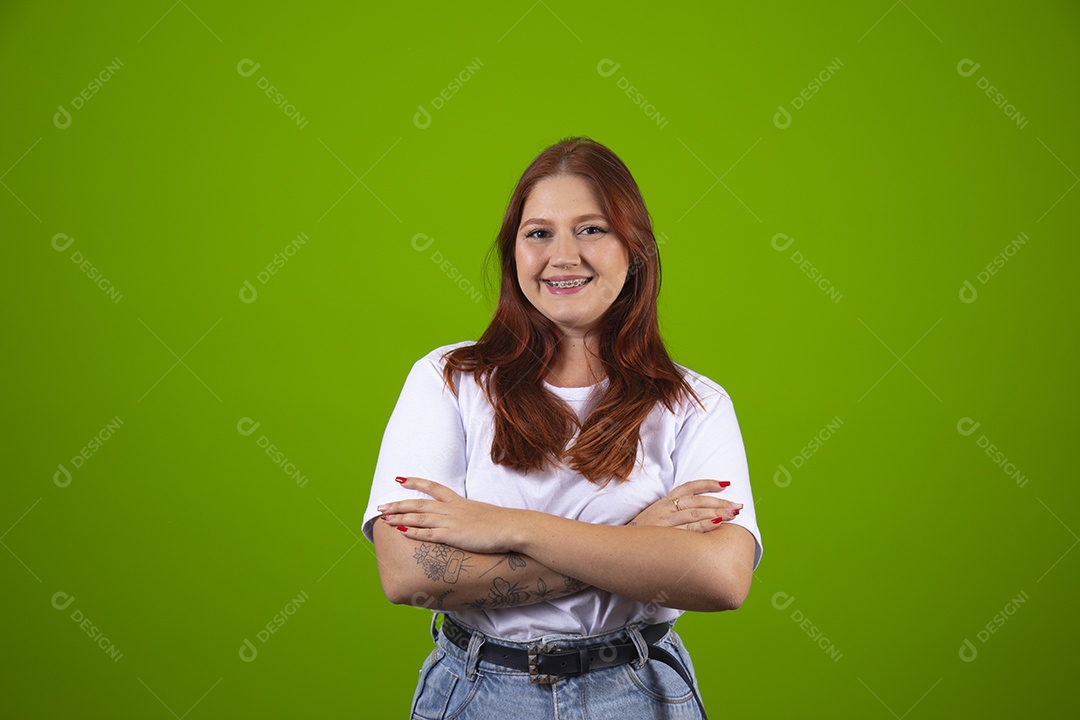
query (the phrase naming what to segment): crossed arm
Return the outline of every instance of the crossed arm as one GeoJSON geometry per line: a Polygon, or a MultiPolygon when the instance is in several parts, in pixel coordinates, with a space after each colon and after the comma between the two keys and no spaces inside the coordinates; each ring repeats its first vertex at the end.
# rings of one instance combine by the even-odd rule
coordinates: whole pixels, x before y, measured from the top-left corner
{"type": "Polygon", "coordinates": [[[732,520],[741,506],[701,493],[717,491],[717,480],[700,480],[685,484],[644,510],[627,526],[608,526],[572,520],[540,512],[495,506],[463,498],[441,484],[419,478],[406,478],[404,486],[430,495],[433,500],[405,500],[381,506],[382,520],[376,520],[373,532],[382,588],[392,602],[445,610],[502,608],[532,604],[571,594],[591,585],[636,600],[684,610],[715,611],[739,608],[749,591],[756,540],[747,529],[714,520],[732,520]]]}

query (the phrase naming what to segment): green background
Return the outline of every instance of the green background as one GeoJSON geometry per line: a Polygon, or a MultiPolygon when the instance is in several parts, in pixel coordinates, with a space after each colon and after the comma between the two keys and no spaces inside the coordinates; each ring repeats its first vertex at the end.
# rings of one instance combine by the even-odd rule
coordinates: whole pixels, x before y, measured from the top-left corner
{"type": "Polygon", "coordinates": [[[663,240],[662,332],[675,359],[723,384],[735,401],[749,459],[765,553],[748,600],[737,613],[685,615],[678,625],[693,655],[707,707],[718,717],[1056,717],[1075,705],[1078,498],[1075,467],[1076,340],[1080,143],[1076,128],[1080,11],[1074,2],[1034,2],[1012,10],[978,3],[847,2],[827,8],[798,4],[591,4],[553,0],[482,4],[389,3],[384,6],[166,1],[120,5],[5,3],[0,11],[0,94],[7,102],[0,145],[5,420],[0,528],[4,637],[1,714],[10,717],[404,717],[429,640],[426,610],[390,605],[380,592],[371,546],[358,534],[382,430],[412,361],[439,345],[478,337],[491,315],[483,262],[516,179],[540,149],[568,135],[586,134],[614,149],[634,172],[663,240]],[[78,469],[72,461],[110,421],[120,426],[78,469]],[[303,232],[308,240],[264,283],[257,278],[303,232]],[[979,86],[994,85],[1024,119],[1019,127],[979,86]],[[307,481],[299,484],[259,444],[272,442],[307,481]],[[259,86],[274,85],[303,119],[300,127],[259,86]],[[992,443],[1027,481],[1021,485],[980,446],[992,443]],[[85,616],[115,647],[113,658],[77,622],[85,616]],[[977,278],[1008,245],[1016,252],[983,283],[977,278]],[[122,296],[116,302],[87,275],[91,265],[122,296]],[[257,634],[288,608],[296,611],[263,642],[257,634]],[[806,274],[813,268],[836,289],[833,298],[806,274]],[[261,424],[250,436],[237,431],[243,417],[261,424]],[[981,423],[970,436],[957,431],[962,418],[981,423]],[[259,653],[248,663],[239,656],[246,639],[259,653]],[[259,292],[253,303],[240,300],[246,281],[259,292]],[[974,303],[961,300],[965,281],[978,291],[974,303]],[[413,122],[423,105],[431,125],[413,122]]]}

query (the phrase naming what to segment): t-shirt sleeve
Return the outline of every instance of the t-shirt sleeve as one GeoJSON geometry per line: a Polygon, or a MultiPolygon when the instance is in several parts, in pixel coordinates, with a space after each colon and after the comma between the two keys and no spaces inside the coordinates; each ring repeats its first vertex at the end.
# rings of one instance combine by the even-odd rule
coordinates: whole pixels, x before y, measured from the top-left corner
{"type": "Polygon", "coordinates": [[[398,476],[421,477],[444,485],[460,494],[465,495],[466,459],[464,430],[457,397],[444,385],[442,371],[443,364],[438,353],[433,353],[416,362],[408,375],[384,432],[362,526],[362,533],[373,543],[373,522],[382,514],[376,509],[380,504],[411,498],[430,499],[429,495],[401,487],[394,479],[398,476]]]}
{"type": "Polygon", "coordinates": [[[692,401],[692,409],[677,433],[673,457],[675,486],[699,479],[727,480],[732,484],[723,490],[707,494],[745,505],[737,517],[724,523],[738,525],[750,531],[756,544],[753,570],[757,568],[761,558],[763,548],[759,531],[743,441],[732,403],[727,394],[709,387],[697,389],[705,410],[692,401]]]}

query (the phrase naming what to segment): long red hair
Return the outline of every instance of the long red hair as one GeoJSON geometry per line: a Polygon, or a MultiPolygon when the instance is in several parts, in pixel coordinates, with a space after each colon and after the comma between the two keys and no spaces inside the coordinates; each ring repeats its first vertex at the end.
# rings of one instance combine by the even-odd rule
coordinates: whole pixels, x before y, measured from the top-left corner
{"type": "Polygon", "coordinates": [[[501,266],[499,299],[491,323],[476,343],[447,352],[443,379],[455,394],[455,372],[472,373],[494,407],[495,428],[491,452],[492,462],[525,472],[561,462],[590,481],[604,486],[612,478],[625,482],[633,470],[640,441],[640,425],[658,402],[671,411],[683,399],[699,400],[662,344],[657,317],[657,301],[660,285],[660,259],[651,221],[639,188],[625,164],[608,148],[586,137],[569,137],[543,150],[528,166],[513,192],[494,246],[501,266]],[[539,180],[556,175],[579,175],[592,186],[616,235],[628,248],[629,269],[624,287],[599,322],[599,358],[610,382],[583,423],[567,404],[541,384],[558,357],[560,332],[523,294],[516,275],[515,246],[526,199],[539,180]]]}

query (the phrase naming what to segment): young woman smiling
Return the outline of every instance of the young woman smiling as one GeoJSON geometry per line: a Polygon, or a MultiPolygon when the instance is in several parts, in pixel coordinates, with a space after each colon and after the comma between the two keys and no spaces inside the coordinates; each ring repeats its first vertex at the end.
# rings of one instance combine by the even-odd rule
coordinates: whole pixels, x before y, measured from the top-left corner
{"type": "Polygon", "coordinates": [[[587,138],[568,138],[546,149],[527,167],[511,198],[496,240],[502,283],[494,318],[480,340],[437,348],[413,365],[384,434],[362,530],[376,547],[381,584],[391,602],[431,608],[435,647],[423,664],[411,711],[413,718],[705,718],[690,655],[672,626],[682,612],[736,610],[747,596],[762,549],[741,435],[730,398],[721,386],[671,360],[660,337],[656,313],[661,266],[648,212],[631,172],[611,150],[587,138]]]}

